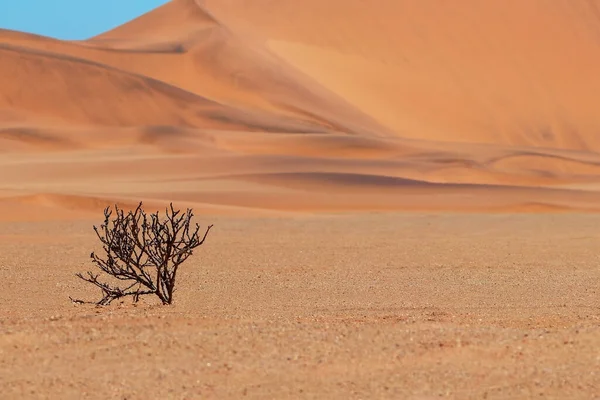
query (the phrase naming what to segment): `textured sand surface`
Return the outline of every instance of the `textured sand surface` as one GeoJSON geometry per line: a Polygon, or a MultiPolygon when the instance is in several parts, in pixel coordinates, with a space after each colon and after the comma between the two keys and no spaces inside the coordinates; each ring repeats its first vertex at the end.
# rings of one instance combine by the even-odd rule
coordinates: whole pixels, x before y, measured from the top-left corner
{"type": "Polygon", "coordinates": [[[600,394],[600,305],[598,255],[600,195],[600,0],[463,0],[457,3],[440,0],[175,0],[124,25],[84,41],[63,41],[0,29],[0,398],[120,399],[273,398],[526,398],[589,399],[600,394]],[[207,245],[184,267],[173,307],[160,307],[150,301],[133,306],[128,302],[101,309],[70,303],[68,296],[92,298],[98,294],[72,275],[90,268],[89,254],[96,244],[92,227],[107,204],[135,205],[141,200],[152,210],[174,201],[178,208],[193,207],[204,223],[216,223],[207,245]]]}
{"type": "Polygon", "coordinates": [[[68,295],[94,299],[98,292],[79,283],[72,273],[87,269],[89,250],[96,248],[89,221],[65,222],[3,223],[0,227],[0,305],[0,398],[120,399],[277,398],[322,398],[495,399],[518,398],[591,399],[600,392],[600,305],[597,245],[599,217],[584,215],[418,215],[380,215],[273,218],[202,217],[202,223],[215,223],[214,233],[183,269],[175,302],[170,308],[144,303],[134,308],[128,301],[105,308],[71,304],[68,295]]]}

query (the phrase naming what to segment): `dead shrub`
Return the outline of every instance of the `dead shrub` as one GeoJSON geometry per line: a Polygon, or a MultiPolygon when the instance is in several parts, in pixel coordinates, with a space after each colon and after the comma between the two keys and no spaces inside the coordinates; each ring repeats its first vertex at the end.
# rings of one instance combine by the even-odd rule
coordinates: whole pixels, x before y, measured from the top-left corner
{"type": "MultiPolygon", "coordinates": [[[[178,269],[193,253],[193,250],[204,243],[213,225],[209,225],[201,237],[199,224],[192,225],[193,212],[189,208],[185,213],[174,209],[172,202],[166,210],[166,218],[161,219],[158,212],[148,215],[142,208],[142,201],[136,209],[126,213],[116,205],[113,218],[113,211],[108,206],[104,211],[104,223],[98,227],[94,226],[94,230],[102,245],[102,255],[91,252],[92,262],[105,274],[112,278],[113,284],[100,279],[100,275],[89,271],[85,275],[81,273],[75,274],[81,279],[92,284],[101,289],[103,297],[97,302],[90,302],[99,305],[108,305],[114,300],[130,295],[136,303],[142,295],[156,295],[163,304],[172,304],[178,269]]],[[[70,299],[78,303],[91,303],[86,301],[70,299]]]]}

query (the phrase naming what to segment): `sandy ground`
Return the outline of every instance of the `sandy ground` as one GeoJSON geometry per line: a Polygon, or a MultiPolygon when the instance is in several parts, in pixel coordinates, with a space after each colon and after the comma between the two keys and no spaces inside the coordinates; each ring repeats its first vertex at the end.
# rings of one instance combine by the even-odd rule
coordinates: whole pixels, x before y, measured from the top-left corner
{"type": "Polygon", "coordinates": [[[88,254],[96,245],[90,225],[98,221],[7,223],[0,224],[0,305],[0,384],[3,398],[128,398],[410,398],[595,398],[600,390],[600,305],[597,245],[600,217],[587,215],[461,214],[373,214],[254,218],[202,216],[201,223],[215,223],[215,230],[201,250],[184,266],[174,306],[162,307],[149,301],[134,307],[128,301],[105,308],[70,303],[68,295],[93,299],[99,294],[72,275],[89,267],[88,254]]]}

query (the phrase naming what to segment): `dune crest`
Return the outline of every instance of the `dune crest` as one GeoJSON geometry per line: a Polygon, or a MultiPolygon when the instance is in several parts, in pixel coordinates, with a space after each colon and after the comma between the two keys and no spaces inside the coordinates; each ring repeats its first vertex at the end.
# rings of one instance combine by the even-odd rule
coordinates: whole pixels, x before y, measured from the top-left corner
{"type": "Polygon", "coordinates": [[[307,211],[391,209],[472,210],[594,210],[600,186],[600,114],[596,111],[600,89],[600,20],[595,17],[600,1],[545,2],[540,0],[486,3],[474,0],[455,6],[439,0],[424,2],[384,0],[372,4],[365,1],[174,0],[113,30],[82,41],[65,41],[0,29],[0,134],[3,202],[14,204],[39,195],[61,200],[44,203],[44,207],[58,207],[70,198],[109,199],[151,198],[158,202],[173,199],[225,209],[307,211]]]}

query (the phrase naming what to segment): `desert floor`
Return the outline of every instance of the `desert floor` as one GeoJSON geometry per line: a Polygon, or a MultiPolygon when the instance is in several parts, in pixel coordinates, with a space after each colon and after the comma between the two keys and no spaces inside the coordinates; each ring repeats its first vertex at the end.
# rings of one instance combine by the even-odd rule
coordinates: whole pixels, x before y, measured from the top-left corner
{"type": "Polygon", "coordinates": [[[282,217],[235,217],[200,215],[200,222],[216,224],[206,244],[183,267],[174,306],[160,306],[149,301],[133,306],[128,300],[105,307],[72,304],[68,296],[94,299],[100,294],[72,274],[89,269],[89,252],[97,246],[91,226],[101,218],[74,219],[61,221],[7,222],[0,223],[0,397],[4,399],[43,398],[145,399],[240,398],[533,398],[593,398],[600,393],[600,270],[597,250],[600,216],[575,214],[411,214],[372,213],[282,217]]]}

